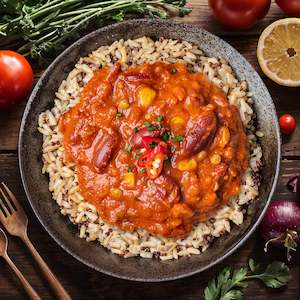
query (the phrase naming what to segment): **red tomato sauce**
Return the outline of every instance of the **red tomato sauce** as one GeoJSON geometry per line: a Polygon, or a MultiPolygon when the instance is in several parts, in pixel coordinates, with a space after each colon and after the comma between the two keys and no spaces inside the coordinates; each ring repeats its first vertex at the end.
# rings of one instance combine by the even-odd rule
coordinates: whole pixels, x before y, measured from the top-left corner
{"type": "Polygon", "coordinates": [[[105,67],[95,72],[94,76],[82,90],[79,103],[61,117],[59,126],[64,138],[65,160],[76,164],[80,192],[86,200],[94,204],[102,218],[107,222],[127,231],[132,231],[142,227],[152,234],[168,237],[182,236],[188,234],[195,223],[209,219],[221,205],[227,203],[230,198],[239,194],[242,177],[248,165],[248,144],[238,109],[229,104],[224,93],[211,82],[201,73],[190,73],[184,64],[167,64],[160,62],[153,64],[145,64],[122,71],[118,63],[111,68],[105,67]]]}

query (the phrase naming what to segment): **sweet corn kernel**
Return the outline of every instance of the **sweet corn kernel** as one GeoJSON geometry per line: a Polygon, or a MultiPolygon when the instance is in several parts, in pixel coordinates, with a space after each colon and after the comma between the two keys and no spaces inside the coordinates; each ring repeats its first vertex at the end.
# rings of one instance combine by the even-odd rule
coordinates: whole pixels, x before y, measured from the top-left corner
{"type": "Polygon", "coordinates": [[[136,177],[135,173],[129,172],[130,173],[125,173],[125,174],[123,178],[123,183],[124,183],[126,187],[130,188],[134,188],[136,184],[136,177]]]}
{"type": "Polygon", "coordinates": [[[183,118],[178,116],[176,116],[172,118],[170,122],[171,127],[175,127],[182,126],[186,123],[185,122],[183,118]]]}
{"type": "Polygon", "coordinates": [[[122,192],[121,190],[117,188],[113,188],[112,190],[111,188],[110,195],[115,198],[120,198],[122,196],[122,192]]]}
{"type": "Polygon", "coordinates": [[[219,164],[221,161],[221,156],[218,154],[213,154],[210,158],[211,163],[215,165],[219,164]]]}
{"type": "Polygon", "coordinates": [[[78,204],[77,210],[80,212],[84,211],[86,207],[84,206],[86,206],[85,202],[82,202],[78,204]]]}
{"type": "Polygon", "coordinates": [[[119,103],[118,108],[122,110],[124,110],[128,108],[129,106],[129,104],[127,100],[125,98],[123,101],[122,99],[119,103]]]}
{"type": "Polygon", "coordinates": [[[219,130],[221,130],[221,137],[219,143],[220,147],[224,148],[228,143],[230,139],[230,132],[228,128],[229,127],[223,127],[219,130]]]}
{"type": "Polygon", "coordinates": [[[155,98],[156,94],[156,91],[148,87],[141,87],[138,91],[138,100],[140,105],[144,108],[148,108],[151,104],[155,98]]]}
{"type": "Polygon", "coordinates": [[[197,156],[197,160],[200,161],[201,161],[207,156],[207,152],[204,150],[203,150],[199,152],[197,156]]]}
{"type": "Polygon", "coordinates": [[[177,168],[181,171],[194,171],[197,167],[197,163],[195,159],[191,159],[187,160],[183,160],[181,161],[177,164],[177,168]]]}

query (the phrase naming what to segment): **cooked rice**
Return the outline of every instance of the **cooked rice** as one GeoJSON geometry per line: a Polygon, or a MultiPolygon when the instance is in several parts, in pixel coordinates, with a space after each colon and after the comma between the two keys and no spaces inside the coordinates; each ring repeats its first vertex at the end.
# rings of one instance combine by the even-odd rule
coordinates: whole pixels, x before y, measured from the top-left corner
{"type": "Polygon", "coordinates": [[[223,58],[206,57],[200,49],[188,42],[161,38],[156,42],[146,36],[133,40],[119,40],[108,46],[102,46],[87,57],[81,58],[69,75],[61,84],[56,94],[53,108],[40,114],[39,119],[38,129],[43,136],[42,154],[43,164],[42,173],[49,173],[49,188],[53,198],[58,204],[63,215],[67,215],[74,224],[78,224],[79,236],[89,241],[98,241],[112,252],[125,257],[140,256],[144,258],[177,259],[182,256],[188,256],[201,253],[207,249],[214,238],[219,237],[223,234],[230,231],[233,224],[242,225],[245,211],[244,206],[258,197],[259,179],[259,173],[262,162],[262,151],[257,139],[264,135],[255,128],[255,115],[252,108],[253,100],[247,90],[247,81],[238,81],[231,68],[223,58]],[[239,108],[242,121],[246,129],[250,147],[250,161],[249,166],[243,178],[240,195],[232,200],[229,205],[221,207],[209,221],[201,223],[194,227],[188,236],[184,238],[166,238],[152,235],[142,229],[131,232],[125,232],[103,221],[97,212],[95,206],[86,201],[79,192],[75,165],[64,162],[63,136],[58,130],[58,121],[61,115],[73,106],[79,101],[81,90],[92,77],[95,70],[106,65],[112,66],[116,61],[121,61],[123,70],[132,65],[147,63],[153,63],[160,60],[169,63],[182,62],[192,71],[203,72],[218,86],[227,94],[228,101],[239,108]]]}

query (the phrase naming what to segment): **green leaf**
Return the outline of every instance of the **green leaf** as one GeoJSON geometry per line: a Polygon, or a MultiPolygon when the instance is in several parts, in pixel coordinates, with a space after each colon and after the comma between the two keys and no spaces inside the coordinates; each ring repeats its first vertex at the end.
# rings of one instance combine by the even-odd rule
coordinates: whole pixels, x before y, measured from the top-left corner
{"type": "Polygon", "coordinates": [[[260,265],[257,263],[251,258],[250,257],[248,264],[250,269],[253,274],[254,274],[258,273],[260,269],[260,265]]]}
{"type": "Polygon", "coordinates": [[[145,174],[146,170],[145,168],[141,168],[139,171],[139,173],[143,174],[144,172],[145,174]]]}
{"type": "Polygon", "coordinates": [[[260,266],[253,259],[249,259],[249,267],[253,275],[247,275],[247,268],[242,268],[238,270],[231,272],[231,268],[229,267],[224,268],[218,275],[217,279],[213,279],[209,281],[208,286],[205,288],[204,293],[205,300],[239,300],[243,299],[243,295],[241,291],[235,288],[246,288],[248,285],[246,281],[253,279],[260,279],[268,287],[274,288],[278,288],[287,284],[290,279],[289,269],[287,265],[282,262],[276,261],[267,266],[266,270],[262,273],[258,274],[260,266]]]}
{"type": "Polygon", "coordinates": [[[130,144],[126,149],[126,152],[130,153],[132,151],[133,145],[130,144]]]}
{"type": "Polygon", "coordinates": [[[243,295],[241,291],[239,290],[232,290],[228,292],[225,295],[220,298],[220,300],[241,300],[243,299],[243,295]]]}
{"type": "Polygon", "coordinates": [[[177,135],[173,137],[173,141],[176,142],[180,142],[184,140],[184,137],[180,135],[177,135]]]}
{"type": "Polygon", "coordinates": [[[169,131],[165,131],[162,136],[161,138],[166,142],[168,142],[169,138],[170,138],[171,134],[169,131]]]}
{"type": "Polygon", "coordinates": [[[287,284],[290,279],[290,273],[289,275],[290,270],[288,266],[284,263],[279,261],[274,261],[274,262],[268,265],[264,273],[256,276],[261,280],[262,280],[265,285],[272,288],[279,288],[287,284]]]}
{"type": "Polygon", "coordinates": [[[223,285],[227,282],[230,276],[231,271],[230,267],[225,267],[219,274],[217,278],[217,280],[213,279],[210,281],[209,281],[208,285],[205,289],[204,292],[205,300],[217,300],[220,293],[223,285]]]}
{"type": "Polygon", "coordinates": [[[121,118],[122,117],[122,113],[116,113],[115,117],[117,118],[121,118]]]}
{"type": "Polygon", "coordinates": [[[135,134],[139,131],[139,130],[136,126],[133,130],[135,134]]]}
{"type": "Polygon", "coordinates": [[[157,115],[159,116],[157,118],[158,122],[162,122],[164,119],[165,118],[161,115],[157,115]]]}
{"type": "Polygon", "coordinates": [[[205,300],[216,300],[218,295],[219,291],[217,288],[215,279],[211,279],[213,280],[209,281],[208,286],[205,288],[204,293],[205,300]]]}
{"type": "Polygon", "coordinates": [[[158,144],[157,142],[153,141],[150,143],[149,144],[150,149],[151,148],[155,148],[158,144]]]}
{"type": "Polygon", "coordinates": [[[152,124],[152,123],[148,121],[145,121],[144,124],[147,128],[153,125],[152,124]]]}

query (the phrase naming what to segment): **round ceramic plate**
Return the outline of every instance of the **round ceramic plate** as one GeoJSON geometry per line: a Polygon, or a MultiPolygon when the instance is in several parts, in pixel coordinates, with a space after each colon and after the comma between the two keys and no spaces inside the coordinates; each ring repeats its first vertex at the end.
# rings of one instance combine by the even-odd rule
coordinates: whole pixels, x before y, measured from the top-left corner
{"type": "Polygon", "coordinates": [[[21,174],[26,194],[37,217],[48,232],[60,246],[83,263],[101,272],[120,278],[141,281],[162,281],[176,279],[197,273],[209,268],[222,260],[238,248],[248,238],[258,225],[269,203],[277,181],[280,161],[280,138],[275,108],[267,89],[259,76],[251,66],[235,49],[219,38],[196,26],[156,20],[145,19],[133,20],[102,28],[91,33],[76,42],[57,57],[44,73],[34,89],[25,110],[21,126],[19,142],[19,158],[21,174]],[[230,234],[226,234],[214,241],[209,249],[202,254],[171,261],[162,261],[154,259],[132,258],[125,259],[114,254],[95,242],[89,243],[79,238],[76,227],[66,217],[61,215],[58,206],[52,198],[48,188],[48,177],[41,173],[42,164],[41,153],[42,135],[37,132],[38,117],[40,113],[52,107],[56,91],[62,81],[73,68],[77,61],[102,45],[108,45],[119,39],[130,39],[142,36],[149,36],[154,39],[162,37],[189,41],[195,44],[211,57],[222,57],[229,61],[238,78],[247,80],[255,102],[259,130],[263,132],[262,145],[264,158],[263,177],[259,198],[249,208],[250,213],[240,227],[234,226],[230,234]]]}

